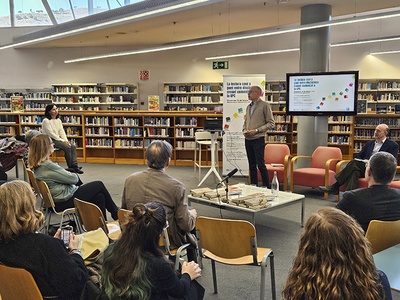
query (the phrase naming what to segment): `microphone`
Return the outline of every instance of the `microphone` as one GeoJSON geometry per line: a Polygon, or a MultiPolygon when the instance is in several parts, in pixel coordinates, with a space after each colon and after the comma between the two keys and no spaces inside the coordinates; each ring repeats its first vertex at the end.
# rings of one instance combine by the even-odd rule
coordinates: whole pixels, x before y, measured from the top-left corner
{"type": "Polygon", "coordinates": [[[238,172],[238,169],[236,168],[234,169],[225,176],[220,182],[221,183],[225,181],[231,177],[238,172]]]}

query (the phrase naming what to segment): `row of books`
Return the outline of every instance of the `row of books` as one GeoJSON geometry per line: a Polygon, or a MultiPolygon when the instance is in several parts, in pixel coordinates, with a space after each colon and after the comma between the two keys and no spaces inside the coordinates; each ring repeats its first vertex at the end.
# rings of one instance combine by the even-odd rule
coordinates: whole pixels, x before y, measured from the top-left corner
{"type": "Polygon", "coordinates": [[[142,140],[126,139],[116,139],[115,142],[115,147],[118,148],[143,148],[143,142],[142,140]]]}
{"type": "Polygon", "coordinates": [[[134,128],[120,127],[118,128],[114,128],[114,136],[126,136],[139,137],[143,136],[143,132],[141,128],[134,128]]]}
{"type": "Polygon", "coordinates": [[[350,125],[328,125],[328,131],[333,132],[350,132],[350,125]]]}
{"type": "Polygon", "coordinates": [[[95,135],[110,136],[110,131],[108,127],[92,127],[88,128],[85,128],[85,134],[88,135],[95,135]]]}
{"type": "Polygon", "coordinates": [[[114,125],[127,126],[140,126],[141,124],[141,119],[139,118],[120,117],[119,117],[115,117],[114,120],[114,125]]]}
{"type": "Polygon", "coordinates": [[[349,136],[337,135],[330,135],[328,138],[328,143],[341,144],[349,144],[350,139],[349,136]]]}
{"type": "Polygon", "coordinates": [[[88,125],[100,125],[109,126],[110,122],[109,121],[109,117],[99,117],[94,116],[90,117],[85,117],[85,124],[88,125]]]}
{"type": "Polygon", "coordinates": [[[171,118],[165,118],[149,117],[145,117],[144,120],[144,125],[147,126],[167,126],[167,127],[171,126],[171,118]]]}
{"type": "Polygon", "coordinates": [[[85,145],[88,147],[112,147],[113,143],[112,144],[112,139],[104,138],[86,138],[85,141],[85,145]]]}

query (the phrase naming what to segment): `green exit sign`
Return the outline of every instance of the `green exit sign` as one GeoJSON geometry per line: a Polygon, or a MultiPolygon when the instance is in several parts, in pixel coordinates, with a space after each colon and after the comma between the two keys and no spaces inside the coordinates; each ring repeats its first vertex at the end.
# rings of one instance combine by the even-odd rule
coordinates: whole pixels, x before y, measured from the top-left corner
{"type": "Polygon", "coordinates": [[[228,61],[216,61],[214,62],[213,63],[213,69],[228,69],[228,61]]]}

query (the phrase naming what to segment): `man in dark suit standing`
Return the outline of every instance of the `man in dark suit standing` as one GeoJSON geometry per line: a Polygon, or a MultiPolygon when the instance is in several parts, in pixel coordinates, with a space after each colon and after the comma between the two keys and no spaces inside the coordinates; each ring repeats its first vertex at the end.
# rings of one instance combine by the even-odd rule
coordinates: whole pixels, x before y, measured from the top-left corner
{"type": "Polygon", "coordinates": [[[340,185],[347,184],[346,191],[357,189],[358,179],[363,177],[365,173],[368,161],[372,155],[378,152],[387,152],[393,155],[397,161],[399,147],[398,143],[388,138],[389,128],[386,124],[380,124],[375,128],[374,135],[374,139],[366,143],[360,152],[356,155],[354,159],[349,162],[343,170],[335,175],[336,181],[333,185],[327,186],[320,186],[319,189],[326,193],[335,194],[339,194],[340,185]]]}
{"type": "Polygon", "coordinates": [[[368,184],[368,188],[362,188],[350,191],[346,191],[336,207],[356,219],[363,229],[366,231],[371,220],[391,221],[400,219],[400,190],[395,188],[388,188],[396,173],[397,161],[390,153],[384,152],[376,152],[370,159],[366,166],[365,178],[368,184]]]}

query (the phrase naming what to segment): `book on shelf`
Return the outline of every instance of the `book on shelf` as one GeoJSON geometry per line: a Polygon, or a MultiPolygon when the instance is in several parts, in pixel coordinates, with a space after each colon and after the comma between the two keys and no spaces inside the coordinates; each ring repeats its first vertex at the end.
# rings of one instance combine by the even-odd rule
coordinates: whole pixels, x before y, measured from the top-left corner
{"type": "Polygon", "coordinates": [[[22,112],[24,108],[23,103],[23,97],[21,96],[12,96],[11,99],[11,112],[22,112]]]}
{"type": "Polygon", "coordinates": [[[376,114],[386,114],[387,112],[387,106],[385,105],[377,105],[376,108],[376,114]]]}
{"type": "Polygon", "coordinates": [[[150,111],[159,111],[160,109],[159,100],[159,96],[157,95],[149,95],[148,98],[148,107],[150,111]]]}
{"type": "Polygon", "coordinates": [[[357,102],[357,113],[366,113],[367,111],[367,100],[363,99],[358,99],[357,102]]]}

